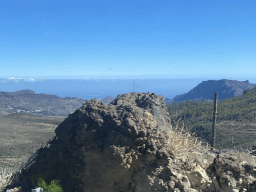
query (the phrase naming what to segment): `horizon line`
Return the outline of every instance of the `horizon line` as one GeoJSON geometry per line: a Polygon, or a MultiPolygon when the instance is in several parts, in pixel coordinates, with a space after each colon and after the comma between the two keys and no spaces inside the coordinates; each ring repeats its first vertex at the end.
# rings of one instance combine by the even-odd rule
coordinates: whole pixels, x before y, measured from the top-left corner
{"type": "Polygon", "coordinates": [[[163,79],[161,80],[170,79],[220,79],[247,79],[245,80],[253,79],[254,75],[252,74],[243,74],[235,75],[230,74],[226,75],[221,74],[219,75],[204,75],[206,76],[198,75],[194,76],[194,75],[189,76],[173,75],[134,75],[124,76],[120,75],[110,76],[99,76],[94,75],[88,76],[49,76],[35,76],[37,75],[31,76],[0,76],[0,78],[7,79],[14,79],[12,80],[19,79],[42,79],[46,80],[55,79],[55,80],[60,79],[64,80],[67,79],[74,79],[80,80],[78,79],[91,80],[119,80],[132,80],[153,79],[158,80],[163,79]]]}

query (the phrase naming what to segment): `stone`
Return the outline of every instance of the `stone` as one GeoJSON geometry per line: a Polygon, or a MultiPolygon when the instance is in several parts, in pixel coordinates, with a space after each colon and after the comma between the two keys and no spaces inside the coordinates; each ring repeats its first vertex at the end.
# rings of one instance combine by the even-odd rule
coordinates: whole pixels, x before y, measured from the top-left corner
{"type": "Polygon", "coordinates": [[[253,146],[251,150],[250,149],[250,154],[254,156],[256,156],[256,146],[253,146]]]}
{"type": "Polygon", "coordinates": [[[164,192],[183,191],[187,192],[240,191],[255,191],[256,169],[256,163],[253,155],[238,153],[225,153],[221,154],[217,149],[212,150],[206,149],[201,146],[193,145],[192,137],[188,139],[179,139],[179,134],[172,129],[170,116],[168,116],[164,98],[153,93],[130,93],[119,96],[108,105],[95,99],[86,102],[73,113],[68,116],[55,130],[56,136],[50,140],[33,154],[22,169],[21,173],[13,174],[11,183],[5,188],[22,187],[22,192],[28,192],[38,187],[36,182],[39,177],[44,178],[48,184],[53,180],[58,180],[64,191],[99,192],[151,192],[155,191],[164,192]]]}

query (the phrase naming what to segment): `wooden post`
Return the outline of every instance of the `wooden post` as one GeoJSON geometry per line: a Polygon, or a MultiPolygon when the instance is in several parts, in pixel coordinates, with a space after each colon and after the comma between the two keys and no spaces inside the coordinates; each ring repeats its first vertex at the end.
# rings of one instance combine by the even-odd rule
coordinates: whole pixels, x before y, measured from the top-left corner
{"type": "Polygon", "coordinates": [[[215,136],[216,132],[215,128],[217,113],[217,105],[218,95],[216,91],[215,93],[214,108],[213,116],[213,120],[212,133],[212,151],[214,147],[215,149],[215,136]]]}
{"type": "Polygon", "coordinates": [[[232,137],[232,141],[233,147],[235,150],[235,145],[233,141],[233,134],[232,137]]]}

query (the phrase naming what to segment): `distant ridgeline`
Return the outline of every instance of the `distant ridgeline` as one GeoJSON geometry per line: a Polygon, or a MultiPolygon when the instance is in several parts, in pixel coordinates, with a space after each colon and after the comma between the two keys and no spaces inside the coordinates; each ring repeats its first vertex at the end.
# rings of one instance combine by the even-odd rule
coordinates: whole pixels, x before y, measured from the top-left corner
{"type": "Polygon", "coordinates": [[[61,98],[56,95],[50,95],[41,93],[37,94],[31,90],[20,90],[22,91],[10,92],[0,92],[0,116],[7,115],[13,113],[26,113],[35,115],[40,116],[68,116],[70,112],[73,112],[83,104],[86,100],[81,99],[73,97],[61,98]]]}
{"type": "Polygon", "coordinates": [[[168,101],[167,104],[169,104],[177,102],[181,102],[189,100],[196,100],[194,101],[201,100],[214,100],[214,92],[218,92],[218,100],[222,100],[242,95],[244,90],[250,89],[255,87],[256,85],[256,84],[250,84],[248,80],[244,81],[240,81],[223,79],[221,80],[212,80],[204,81],[198,85],[187,93],[175,96],[173,99],[168,101]]]}

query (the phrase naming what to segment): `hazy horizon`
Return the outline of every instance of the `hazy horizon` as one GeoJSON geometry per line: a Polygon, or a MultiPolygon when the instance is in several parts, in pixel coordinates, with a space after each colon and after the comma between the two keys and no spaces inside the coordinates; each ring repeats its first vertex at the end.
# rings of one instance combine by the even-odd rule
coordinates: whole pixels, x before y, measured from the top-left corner
{"type": "Polygon", "coordinates": [[[250,80],[248,81],[253,81],[256,79],[254,74],[250,73],[252,74],[225,74],[227,75],[222,74],[204,75],[200,74],[196,74],[188,76],[184,75],[117,75],[95,75],[77,76],[79,75],[73,76],[57,75],[53,76],[49,75],[43,75],[39,76],[33,75],[25,75],[27,76],[21,75],[17,76],[13,75],[4,76],[0,76],[0,79],[4,78],[7,79],[73,79],[98,80],[102,79],[103,80],[112,80],[127,79],[131,80],[142,79],[146,79],[144,80],[150,79],[154,80],[155,79],[195,79],[216,80],[225,79],[243,81],[250,80]]]}
{"type": "MultiPolygon", "coordinates": [[[[149,92],[157,94],[169,99],[173,99],[177,95],[183,94],[188,92],[199,84],[203,81],[214,80],[222,80],[220,79],[191,78],[175,79],[91,79],[51,79],[25,78],[18,77],[16,78],[12,77],[6,78],[1,77],[0,80],[0,91],[9,92],[19,91],[21,90],[28,89],[32,90],[37,94],[43,93],[51,95],[56,95],[62,98],[67,97],[73,97],[80,98],[85,100],[89,100],[95,98],[99,100],[103,99],[108,96],[112,97],[116,97],[120,94],[123,94],[131,92],[149,92]]],[[[234,79],[232,80],[244,81],[249,80],[249,83],[256,84],[256,79],[243,78],[245,79],[234,79]]]]}

